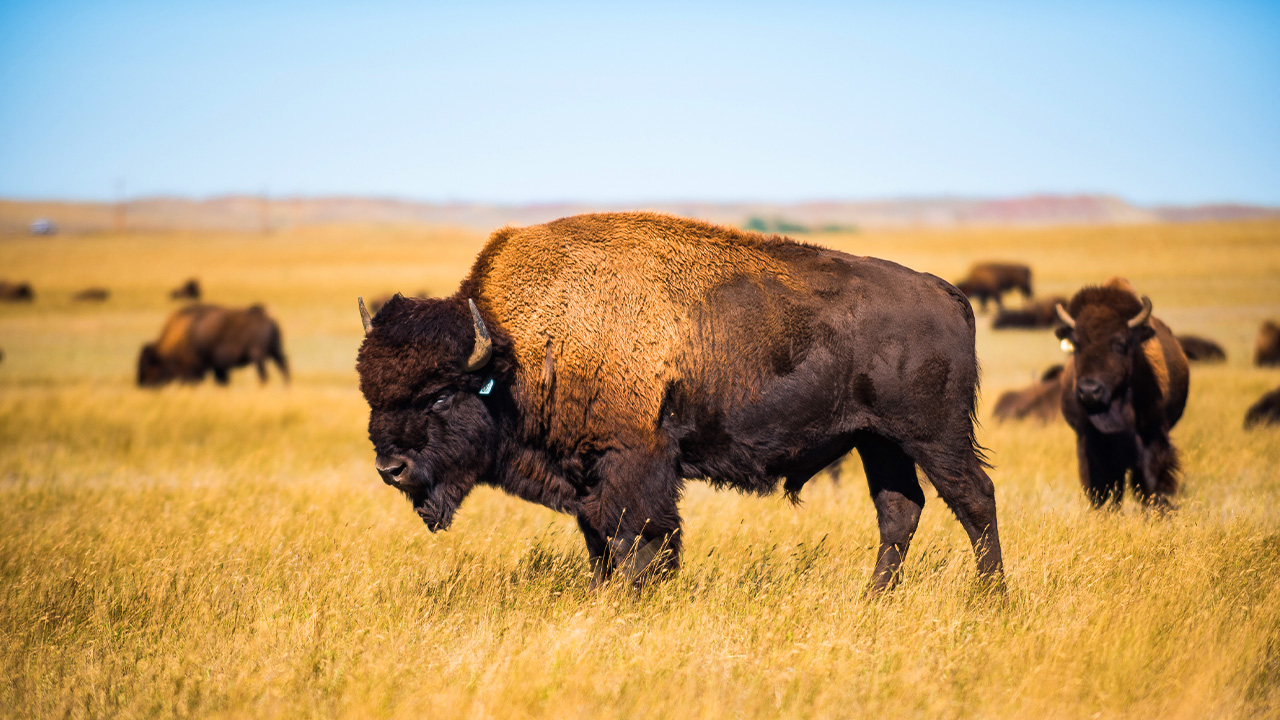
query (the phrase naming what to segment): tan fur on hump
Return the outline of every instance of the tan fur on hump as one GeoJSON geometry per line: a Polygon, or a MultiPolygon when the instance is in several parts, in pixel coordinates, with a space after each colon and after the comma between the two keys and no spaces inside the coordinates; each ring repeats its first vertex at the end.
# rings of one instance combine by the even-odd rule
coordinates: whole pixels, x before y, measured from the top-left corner
{"type": "Polygon", "coordinates": [[[657,421],[666,383],[674,375],[673,363],[681,344],[680,318],[687,317],[687,308],[704,301],[709,290],[735,277],[769,275],[790,286],[787,267],[759,248],[760,236],[680,218],[649,213],[629,213],[578,217],[526,228],[499,230],[508,237],[505,246],[492,257],[485,288],[488,308],[505,328],[511,328],[514,351],[522,367],[542,369],[554,357],[554,391],[547,372],[529,372],[521,379],[529,396],[548,399],[554,407],[581,408],[596,405],[601,416],[619,419],[643,438],[657,421]],[[545,286],[543,293],[533,296],[525,288],[545,286]]]}
{"type": "Polygon", "coordinates": [[[1126,291],[1131,294],[1137,299],[1139,296],[1136,290],[1129,280],[1120,276],[1114,276],[1106,281],[1102,287],[1112,288],[1126,291]]]}
{"type": "Polygon", "coordinates": [[[190,337],[189,329],[194,322],[197,314],[193,309],[183,309],[174,313],[166,323],[159,338],[156,342],[156,348],[162,357],[171,357],[187,351],[190,337]]]}
{"type": "Polygon", "coordinates": [[[1144,342],[1142,349],[1163,396],[1167,396],[1170,388],[1169,371],[1165,356],[1164,349],[1157,336],[1153,336],[1144,342]]]}

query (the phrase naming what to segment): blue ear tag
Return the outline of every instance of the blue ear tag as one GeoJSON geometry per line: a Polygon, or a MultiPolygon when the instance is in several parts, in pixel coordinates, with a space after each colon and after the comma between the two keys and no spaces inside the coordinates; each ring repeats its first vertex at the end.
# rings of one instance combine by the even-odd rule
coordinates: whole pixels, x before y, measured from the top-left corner
{"type": "Polygon", "coordinates": [[[494,379],[490,377],[487,381],[479,391],[478,394],[482,396],[487,396],[492,392],[494,385],[494,379]]]}

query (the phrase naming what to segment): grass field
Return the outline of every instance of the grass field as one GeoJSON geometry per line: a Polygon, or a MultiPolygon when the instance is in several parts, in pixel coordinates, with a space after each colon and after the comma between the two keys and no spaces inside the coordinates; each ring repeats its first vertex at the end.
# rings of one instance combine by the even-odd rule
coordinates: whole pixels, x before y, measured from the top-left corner
{"type": "Polygon", "coordinates": [[[1280,315],[1280,223],[1249,224],[819,235],[807,239],[853,252],[884,257],[955,280],[974,259],[1022,259],[1034,266],[1039,294],[1068,294],[1082,284],[1125,273],[1175,330],[1214,337],[1230,354],[1225,365],[1193,367],[1190,403],[1173,439],[1183,452],[1185,489],[1176,512],[1161,518],[1127,503],[1120,512],[1092,512],[1076,483],[1073,437],[1065,425],[997,424],[986,415],[998,391],[1025,384],[1062,356],[1049,332],[992,333],[981,316],[977,349],[984,368],[983,444],[991,448],[1009,590],[1003,599],[973,593],[973,558],[963,531],[932,490],[899,587],[881,600],[863,600],[877,540],[874,513],[855,458],[839,484],[816,477],[799,506],[690,486],[681,508],[686,519],[685,565],[677,576],[638,595],[617,586],[589,595],[586,552],[572,519],[486,489],[471,495],[450,532],[433,536],[375,473],[353,364],[362,329],[353,299],[390,291],[452,293],[484,238],[468,231],[396,227],[332,227],[257,235],[205,234],[0,238],[0,279],[30,280],[38,293],[32,305],[0,304],[0,672],[0,715],[12,717],[899,717],[1280,718],[1280,429],[1242,431],[1244,409],[1280,381],[1280,371],[1251,368],[1249,355],[1259,322],[1280,315]],[[212,302],[263,302],[281,323],[295,374],[293,385],[259,387],[249,368],[233,375],[232,384],[141,391],[132,386],[136,355],[172,309],[166,290],[199,275],[212,302]],[[105,305],[73,304],[70,294],[92,284],[113,290],[105,305]]]}

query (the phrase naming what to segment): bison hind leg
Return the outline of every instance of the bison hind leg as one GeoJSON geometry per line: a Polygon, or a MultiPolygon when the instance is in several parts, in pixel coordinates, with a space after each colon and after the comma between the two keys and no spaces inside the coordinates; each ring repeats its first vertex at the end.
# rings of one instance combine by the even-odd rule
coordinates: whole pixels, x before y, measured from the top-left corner
{"type": "Polygon", "coordinates": [[[985,470],[983,461],[974,445],[968,439],[952,443],[953,447],[926,446],[913,452],[914,458],[939,494],[961,524],[969,539],[975,555],[979,578],[993,587],[1003,588],[1003,561],[998,529],[994,485],[985,470]]]}
{"type": "Polygon", "coordinates": [[[874,596],[896,585],[901,564],[917,529],[919,518],[925,502],[925,497],[916,476],[915,463],[897,443],[878,435],[868,433],[858,439],[856,446],[862,460],[871,496],[876,509],[880,540],[877,557],[867,595],[874,596]]]}

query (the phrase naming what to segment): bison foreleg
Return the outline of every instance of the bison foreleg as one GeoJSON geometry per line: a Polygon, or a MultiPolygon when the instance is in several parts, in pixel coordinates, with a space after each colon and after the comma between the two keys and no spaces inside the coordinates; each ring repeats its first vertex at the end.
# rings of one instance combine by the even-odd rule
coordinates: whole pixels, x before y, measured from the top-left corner
{"type": "Polygon", "coordinates": [[[680,550],[680,520],[677,503],[682,483],[672,464],[646,454],[614,450],[598,460],[592,470],[599,480],[594,497],[584,504],[590,527],[599,528],[606,542],[605,561],[601,563],[604,581],[616,572],[640,586],[656,575],[678,567],[680,550]]]}
{"type": "Polygon", "coordinates": [[[859,440],[857,448],[862,459],[870,491],[877,513],[880,541],[876,562],[867,595],[875,595],[897,584],[899,569],[918,525],[925,498],[916,476],[914,463],[897,444],[876,436],[859,440]]]}
{"type": "Polygon", "coordinates": [[[1132,475],[1132,482],[1136,495],[1144,504],[1163,509],[1172,509],[1171,497],[1177,492],[1179,463],[1176,451],[1169,442],[1167,437],[1159,435],[1145,441],[1139,440],[1139,466],[1132,475]]]}
{"type": "Polygon", "coordinates": [[[588,548],[590,568],[592,572],[592,577],[590,589],[594,590],[606,580],[608,574],[606,568],[608,548],[605,538],[593,528],[584,517],[580,516],[576,519],[588,548]]]}
{"type": "Polygon", "coordinates": [[[1080,483],[1093,508],[1101,508],[1109,504],[1112,509],[1117,509],[1123,496],[1126,467],[1123,461],[1124,454],[1116,441],[1107,436],[1093,433],[1087,430],[1077,435],[1077,452],[1080,483]]]}

